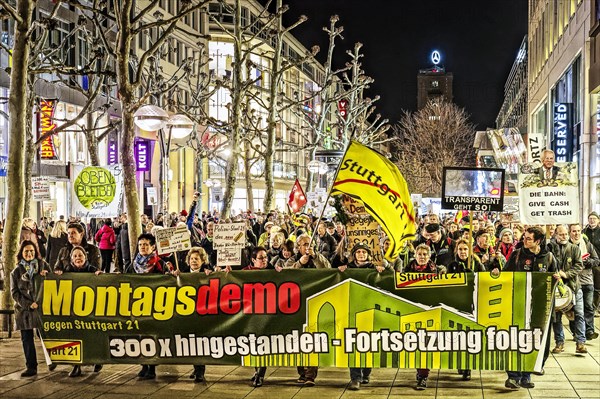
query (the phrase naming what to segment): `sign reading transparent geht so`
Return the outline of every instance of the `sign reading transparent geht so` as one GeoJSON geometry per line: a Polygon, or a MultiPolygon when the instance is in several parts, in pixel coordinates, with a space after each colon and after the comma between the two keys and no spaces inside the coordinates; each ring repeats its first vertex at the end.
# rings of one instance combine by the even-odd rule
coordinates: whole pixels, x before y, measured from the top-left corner
{"type": "Polygon", "coordinates": [[[377,272],[369,270],[320,270],[257,271],[170,276],[102,275],[93,277],[67,273],[46,278],[40,293],[41,333],[52,360],[59,363],[114,363],[241,364],[247,366],[304,366],[481,369],[539,370],[541,366],[545,327],[551,311],[551,298],[554,287],[551,275],[544,273],[502,273],[497,278],[488,273],[435,275],[416,273],[377,272]]]}

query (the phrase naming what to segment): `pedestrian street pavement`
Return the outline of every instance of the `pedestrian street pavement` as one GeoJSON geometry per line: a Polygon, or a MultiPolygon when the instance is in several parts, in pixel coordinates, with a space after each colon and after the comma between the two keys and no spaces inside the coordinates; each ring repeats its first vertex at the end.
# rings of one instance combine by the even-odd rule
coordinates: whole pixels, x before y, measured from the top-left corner
{"type": "MultiPolygon", "coordinates": [[[[44,363],[41,348],[37,342],[39,364],[37,377],[21,378],[20,374],[24,369],[24,359],[18,332],[11,339],[0,335],[0,399],[33,399],[37,398],[60,399],[85,399],[89,398],[118,399],[164,398],[171,399],[205,398],[224,399],[307,399],[352,398],[373,399],[396,398],[466,398],[539,399],[600,398],[600,339],[587,342],[588,354],[583,355],[575,354],[575,345],[566,325],[565,334],[569,341],[565,343],[565,353],[549,355],[544,376],[532,376],[536,388],[511,391],[504,387],[506,373],[493,371],[473,371],[471,381],[462,381],[461,376],[452,370],[431,370],[427,390],[415,391],[415,371],[404,369],[374,369],[369,384],[356,391],[349,391],[349,373],[347,369],[320,368],[315,387],[307,387],[296,383],[297,374],[295,368],[274,367],[268,369],[263,387],[253,388],[250,381],[253,372],[252,368],[237,366],[207,366],[205,383],[194,383],[189,377],[192,371],[192,365],[157,365],[157,378],[153,380],[137,380],[138,365],[107,365],[98,373],[93,373],[93,366],[83,366],[83,375],[74,379],[67,376],[72,367],[62,364],[50,373],[44,363]]],[[[595,318],[596,330],[599,331],[600,318],[595,318]]]]}

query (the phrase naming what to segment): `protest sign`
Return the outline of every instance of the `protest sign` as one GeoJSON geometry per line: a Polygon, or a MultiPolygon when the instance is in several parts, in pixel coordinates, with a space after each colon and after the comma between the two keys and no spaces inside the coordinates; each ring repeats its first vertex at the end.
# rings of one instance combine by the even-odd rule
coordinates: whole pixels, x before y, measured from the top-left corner
{"type": "Polygon", "coordinates": [[[379,232],[379,225],[371,215],[367,211],[363,203],[344,194],[342,197],[344,207],[348,210],[348,219],[346,225],[347,246],[346,251],[350,253],[355,244],[361,243],[365,244],[371,249],[371,261],[378,266],[383,266],[383,254],[380,247],[379,232]]]}
{"type": "Polygon", "coordinates": [[[555,163],[550,170],[549,175],[545,175],[543,167],[539,167],[535,164],[529,163],[522,165],[519,175],[519,209],[521,222],[527,224],[567,224],[579,222],[579,187],[577,166],[575,162],[555,163]]]}
{"type": "Polygon", "coordinates": [[[47,176],[42,176],[38,177],[31,177],[32,185],[32,201],[42,201],[51,199],[50,190],[49,184],[47,176]]]}
{"type": "Polygon", "coordinates": [[[155,232],[157,247],[157,252],[159,255],[167,253],[188,250],[191,248],[191,240],[190,233],[187,226],[181,226],[179,227],[160,229],[155,232]]]}
{"type": "Polygon", "coordinates": [[[474,169],[458,167],[444,167],[443,171],[442,190],[442,209],[455,210],[482,211],[495,211],[500,212],[503,208],[504,186],[504,169],[478,168],[474,169]]]}
{"type": "Polygon", "coordinates": [[[226,266],[241,265],[241,250],[245,247],[246,241],[246,228],[245,223],[219,223],[214,226],[213,248],[217,251],[217,266],[226,266]]]}
{"type": "Polygon", "coordinates": [[[99,166],[94,166],[72,165],[71,174],[73,183],[72,188],[71,214],[78,217],[108,218],[118,216],[120,202],[123,195],[123,171],[121,165],[112,165],[103,167],[99,166]]]}

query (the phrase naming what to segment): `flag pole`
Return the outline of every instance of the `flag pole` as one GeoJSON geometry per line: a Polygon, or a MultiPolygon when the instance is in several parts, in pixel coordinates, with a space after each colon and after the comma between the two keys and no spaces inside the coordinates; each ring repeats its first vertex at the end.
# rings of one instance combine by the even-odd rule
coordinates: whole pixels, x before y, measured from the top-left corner
{"type": "MultiPolygon", "coordinates": [[[[350,139],[338,164],[336,170],[335,174],[332,180],[332,182],[327,191],[327,196],[320,214],[316,225],[318,229],[318,226],[323,217],[328,202],[331,196],[331,192],[334,184],[337,178],[341,166],[341,162],[346,156],[347,152],[349,148],[352,143],[352,139],[350,139]]],[[[315,234],[312,234],[311,239],[309,243],[309,247],[312,247],[315,238],[315,234]]],[[[318,230],[317,232],[318,235],[318,230]]]]}

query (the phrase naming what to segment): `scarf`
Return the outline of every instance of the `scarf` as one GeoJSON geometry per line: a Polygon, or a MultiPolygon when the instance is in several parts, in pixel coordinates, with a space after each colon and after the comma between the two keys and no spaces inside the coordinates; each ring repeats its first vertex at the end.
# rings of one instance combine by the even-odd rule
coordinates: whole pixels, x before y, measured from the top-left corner
{"type": "Polygon", "coordinates": [[[29,277],[29,279],[33,278],[33,275],[38,272],[38,263],[37,259],[34,259],[30,261],[29,262],[23,259],[19,262],[19,265],[23,266],[26,272],[29,277]]]}
{"type": "Polygon", "coordinates": [[[582,238],[577,242],[573,241],[573,244],[578,245],[580,249],[581,253],[582,256],[588,254],[588,251],[587,246],[584,239],[582,238]]]}
{"type": "Polygon", "coordinates": [[[147,256],[142,256],[139,252],[133,261],[133,265],[135,273],[139,274],[143,274],[152,272],[155,266],[155,262],[150,262],[154,255],[155,254],[151,254],[147,256]]]}

